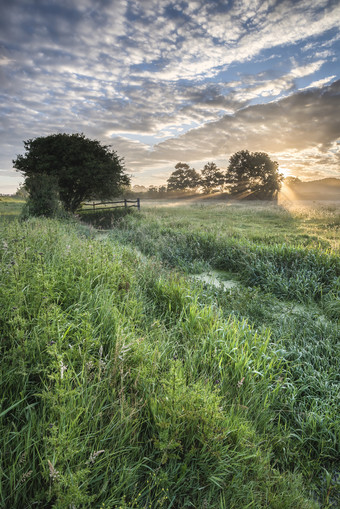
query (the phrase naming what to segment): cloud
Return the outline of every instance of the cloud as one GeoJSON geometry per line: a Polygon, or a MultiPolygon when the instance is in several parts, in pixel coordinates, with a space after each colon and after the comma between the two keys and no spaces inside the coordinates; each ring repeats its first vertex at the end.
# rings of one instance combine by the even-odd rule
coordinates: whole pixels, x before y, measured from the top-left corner
{"type": "Polygon", "coordinates": [[[336,78],[336,75],[332,75],[316,81],[313,81],[311,84],[306,87],[305,88],[305,89],[318,87],[316,88],[318,88],[322,87],[330,82],[336,78]]]}
{"type": "Polygon", "coordinates": [[[315,73],[320,70],[325,61],[320,60],[301,66],[293,67],[290,72],[278,77],[273,78],[272,73],[261,73],[258,75],[245,77],[246,86],[236,86],[235,98],[241,101],[250,101],[255,98],[264,97],[273,97],[278,96],[284,92],[289,92],[295,89],[295,83],[298,78],[302,78],[315,73]]]}
{"type": "Polygon", "coordinates": [[[292,164],[296,167],[299,153],[303,154],[301,161],[308,154],[305,163],[308,172],[326,170],[339,176],[339,151],[336,144],[340,131],[340,121],[337,110],[340,92],[340,80],[327,87],[299,92],[288,97],[271,103],[249,106],[232,115],[226,115],[219,120],[191,130],[183,135],[160,143],[151,151],[141,152],[139,145],[137,153],[132,142],[126,141],[126,147],[120,146],[125,154],[128,166],[131,158],[138,160],[139,167],[156,166],[167,161],[173,164],[181,160],[187,162],[225,159],[226,164],[230,155],[239,150],[264,151],[273,154],[288,154],[292,164]],[[308,165],[310,160],[314,161],[312,169],[308,165]]]}
{"type": "MultiPolygon", "coordinates": [[[[179,1],[169,0],[81,0],[12,0],[3,7],[0,22],[0,126],[3,143],[7,145],[0,157],[0,168],[9,169],[13,157],[22,150],[22,140],[57,132],[83,132],[106,143],[115,140],[136,172],[142,173],[143,165],[160,166],[160,172],[180,152],[193,160],[219,156],[248,141],[253,145],[277,132],[272,144],[278,150],[296,139],[296,145],[304,146],[299,129],[306,129],[308,115],[301,109],[299,122],[291,108],[298,108],[292,99],[299,86],[319,88],[335,78],[328,66],[337,55],[336,48],[339,38],[335,32],[340,14],[340,5],[332,0],[245,0],[232,2],[221,2],[214,0],[179,1]],[[265,104],[255,104],[285,97],[290,101],[265,104]],[[274,115],[282,116],[281,124],[274,115]],[[140,141],[131,138],[140,135],[140,141]]],[[[326,128],[321,119],[317,122],[319,132],[310,134],[323,148],[326,128]]]]}

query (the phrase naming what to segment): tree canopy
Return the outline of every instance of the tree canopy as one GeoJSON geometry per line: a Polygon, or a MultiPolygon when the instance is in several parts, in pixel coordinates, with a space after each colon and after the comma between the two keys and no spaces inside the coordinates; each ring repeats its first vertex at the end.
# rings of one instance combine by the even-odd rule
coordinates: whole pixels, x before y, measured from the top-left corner
{"type": "Polygon", "coordinates": [[[168,185],[168,190],[171,191],[177,190],[180,191],[193,190],[197,188],[200,184],[200,176],[195,169],[190,167],[187,163],[182,163],[180,162],[175,165],[176,170],[172,173],[167,181],[168,185]]]}
{"type": "Polygon", "coordinates": [[[262,199],[273,199],[281,187],[283,176],[278,170],[278,163],[271,160],[267,154],[263,152],[254,152],[252,153],[247,150],[243,150],[236,153],[230,158],[226,176],[226,183],[230,185],[230,194],[240,197],[248,197],[262,199]]]}
{"type": "Polygon", "coordinates": [[[214,162],[207,162],[201,172],[201,185],[205,193],[210,193],[214,191],[218,187],[222,188],[225,181],[225,177],[223,173],[217,166],[214,162]]]}
{"type": "Polygon", "coordinates": [[[56,182],[58,195],[66,210],[74,212],[78,208],[82,201],[93,199],[106,199],[119,195],[123,187],[129,185],[130,179],[125,173],[123,161],[110,146],[102,145],[99,141],[86,138],[83,134],[68,134],[64,133],[35,138],[24,142],[24,146],[26,151],[25,155],[18,155],[13,162],[14,167],[25,176],[25,185],[29,193],[35,189],[42,175],[51,177],[51,182],[56,182]]]}

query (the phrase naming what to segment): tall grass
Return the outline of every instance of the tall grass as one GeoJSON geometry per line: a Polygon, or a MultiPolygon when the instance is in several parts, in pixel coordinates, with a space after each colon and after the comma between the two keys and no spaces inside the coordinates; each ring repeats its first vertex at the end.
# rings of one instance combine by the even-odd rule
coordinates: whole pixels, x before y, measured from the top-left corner
{"type": "Polygon", "coordinates": [[[2,275],[0,301],[2,311],[0,439],[1,443],[0,500],[4,507],[145,507],[288,508],[318,508],[317,496],[325,506],[333,499],[334,480],[329,480],[329,489],[311,497],[316,483],[302,478],[304,459],[297,458],[292,428],[286,430],[277,422],[287,389],[288,362],[273,343],[268,329],[257,330],[236,316],[227,319],[217,301],[203,302],[203,291],[175,272],[170,274],[156,259],[143,260],[135,250],[108,239],[95,240],[90,231],[52,220],[32,220],[22,224],[3,225],[0,242],[2,275]],[[296,463],[285,461],[284,454],[293,455],[296,463]]]}
{"type": "Polygon", "coordinates": [[[0,196],[0,216],[1,220],[7,220],[17,219],[21,212],[23,208],[25,203],[25,199],[17,197],[11,196],[0,196]]]}
{"type": "MultiPolygon", "coordinates": [[[[194,272],[205,266],[232,271],[238,274],[240,280],[247,286],[259,287],[282,299],[293,299],[303,303],[315,301],[324,302],[325,312],[332,316],[337,314],[338,308],[328,303],[340,298],[340,258],[338,252],[330,247],[324,249],[319,245],[305,246],[298,242],[288,243],[284,241],[278,242],[276,236],[269,243],[266,239],[266,227],[263,228],[263,238],[262,242],[250,235],[237,236],[226,227],[217,231],[212,227],[213,217],[206,219],[202,211],[200,225],[173,222],[168,221],[170,211],[164,211],[159,211],[157,219],[151,214],[130,216],[119,224],[120,231],[115,230],[114,236],[125,242],[130,242],[138,246],[146,255],[153,255],[167,263],[172,267],[177,267],[185,271],[194,272]]],[[[256,225],[262,220],[269,220],[266,214],[262,211],[259,219],[253,214],[253,221],[256,225]]],[[[276,215],[276,221],[280,222],[283,214],[280,210],[276,215]]],[[[275,215],[275,211],[270,211],[270,223],[275,215]]],[[[182,209],[183,216],[190,216],[190,209],[188,213],[182,209]]],[[[230,219],[225,211],[227,226],[230,219]]]]}
{"type": "MultiPolygon", "coordinates": [[[[257,327],[270,327],[272,340],[285,364],[284,390],[272,408],[276,414],[273,419],[281,434],[290,437],[290,447],[281,439],[271,438],[284,469],[301,461],[306,475],[312,476],[323,468],[332,472],[337,471],[337,459],[339,455],[339,332],[340,303],[339,254],[335,240],[337,209],[298,210],[291,214],[287,210],[240,207],[213,209],[195,206],[180,209],[158,208],[130,218],[112,233],[113,237],[138,245],[143,252],[162,260],[171,267],[177,267],[186,272],[201,271],[211,267],[233,271],[241,283],[238,288],[226,291],[222,288],[204,288],[202,302],[217,302],[227,320],[231,313],[240,319],[245,318],[257,327]],[[309,226],[301,244],[301,234],[293,235],[294,229],[301,231],[307,221],[309,226]],[[318,234],[321,227],[328,232],[328,239],[321,242],[318,234]],[[255,233],[262,222],[262,238],[255,233]]],[[[261,424],[268,428],[268,415],[261,424]]]]}

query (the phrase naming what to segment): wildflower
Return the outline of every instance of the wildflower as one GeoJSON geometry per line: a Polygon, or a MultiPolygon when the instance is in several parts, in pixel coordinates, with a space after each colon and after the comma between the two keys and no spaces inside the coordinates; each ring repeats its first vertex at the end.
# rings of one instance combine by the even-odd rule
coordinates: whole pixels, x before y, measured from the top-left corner
{"type": "Polygon", "coordinates": [[[32,474],[32,472],[34,471],[30,470],[28,471],[22,475],[21,479],[20,480],[17,485],[18,486],[23,484],[29,479],[32,474]]]}
{"type": "Polygon", "coordinates": [[[96,458],[101,454],[105,452],[105,450],[100,450],[91,454],[89,460],[85,463],[88,464],[92,464],[94,463],[96,458]]]}
{"type": "Polygon", "coordinates": [[[67,369],[67,365],[64,365],[62,360],[60,364],[60,369],[61,379],[63,379],[63,375],[64,373],[67,369]]]}
{"type": "Polygon", "coordinates": [[[21,465],[25,462],[26,458],[26,453],[24,452],[21,456],[19,460],[18,464],[21,465]]]}
{"type": "Polygon", "coordinates": [[[49,459],[48,462],[50,474],[49,474],[52,481],[54,481],[58,480],[60,474],[59,473],[54,467],[52,463],[51,463],[49,459]]]}

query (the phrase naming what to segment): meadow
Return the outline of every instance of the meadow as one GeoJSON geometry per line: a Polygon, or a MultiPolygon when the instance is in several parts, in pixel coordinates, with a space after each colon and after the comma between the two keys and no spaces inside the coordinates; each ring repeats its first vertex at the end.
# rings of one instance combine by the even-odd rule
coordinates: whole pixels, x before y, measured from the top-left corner
{"type": "Polygon", "coordinates": [[[25,199],[13,196],[0,196],[0,216],[2,221],[6,219],[9,220],[18,218],[25,203],[25,199]]]}
{"type": "Polygon", "coordinates": [[[339,485],[339,323],[340,309],[339,206],[330,204],[285,205],[194,202],[186,203],[142,203],[142,211],[117,217],[110,229],[98,230],[74,220],[37,219],[1,221],[1,398],[0,421],[1,460],[0,471],[0,505],[4,507],[99,508],[273,508],[335,508],[340,504],[339,485]]]}

